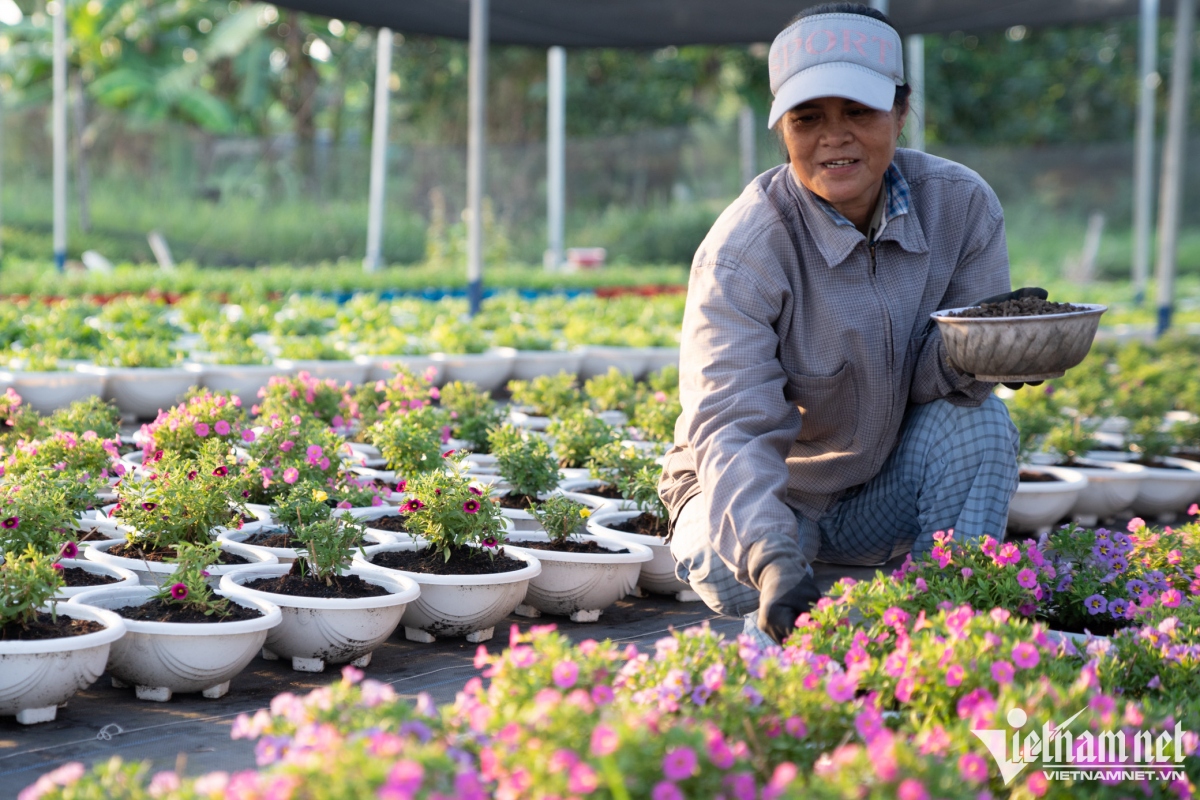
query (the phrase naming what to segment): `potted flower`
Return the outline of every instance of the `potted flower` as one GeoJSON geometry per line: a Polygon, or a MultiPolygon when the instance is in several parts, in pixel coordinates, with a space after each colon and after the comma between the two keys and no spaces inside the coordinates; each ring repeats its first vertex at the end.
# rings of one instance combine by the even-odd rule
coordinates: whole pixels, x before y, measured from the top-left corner
{"type": "Polygon", "coordinates": [[[658,478],[661,471],[657,464],[643,466],[630,475],[622,475],[617,478],[619,492],[631,501],[634,507],[630,510],[606,508],[591,514],[586,527],[591,533],[649,547],[653,553],[653,559],[643,564],[638,586],[647,591],[664,594],[674,594],[679,601],[699,600],[688,584],[676,578],[674,561],[666,538],[669,516],[657,493],[658,478]]]}
{"type": "Polygon", "coordinates": [[[1015,393],[1006,401],[1010,415],[1019,432],[1018,462],[1019,468],[1019,485],[1009,504],[1007,528],[1018,533],[1038,533],[1046,531],[1071,510],[1087,485],[1087,478],[1078,471],[1062,467],[1040,466],[1031,463],[1032,455],[1040,449],[1043,439],[1061,420],[1060,410],[1054,398],[1054,387],[1049,384],[1039,388],[1031,388],[1015,393]]]}
{"type": "Polygon", "coordinates": [[[541,531],[514,531],[508,538],[511,549],[532,550],[542,565],[542,572],[531,580],[525,600],[515,611],[522,616],[537,617],[544,613],[568,616],[573,622],[593,622],[598,620],[604,609],[636,590],[642,564],[654,558],[651,549],[640,544],[609,539],[585,532],[587,519],[592,515],[589,508],[562,495],[553,495],[530,509],[541,531]]]}
{"type": "Polygon", "coordinates": [[[640,435],[640,440],[658,443],[668,443],[673,440],[675,423],[682,411],[677,387],[672,391],[655,390],[646,394],[634,408],[631,425],[640,435]]]}
{"type": "Polygon", "coordinates": [[[1137,496],[1147,468],[1137,464],[1086,458],[1087,453],[1095,448],[1096,418],[1067,398],[1068,407],[1063,408],[1063,418],[1046,433],[1044,446],[1054,457],[1053,466],[1068,467],[1081,473],[1089,480],[1069,513],[1071,517],[1083,525],[1094,526],[1101,520],[1128,509],[1137,496]]]}
{"type": "Polygon", "coordinates": [[[580,405],[582,399],[573,373],[560,372],[556,375],[541,375],[527,381],[521,380],[509,380],[508,387],[514,406],[508,414],[514,425],[532,430],[545,430],[552,417],[563,414],[580,405]]]}
{"type": "Polygon", "coordinates": [[[373,650],[393,633],[407,607],[421,592],[411,579],[363,565],[352,564],[352,551],[365,532],[362,524],[347,515],[331,516],[301,525],[292,531],[300,544],[299,557],[290,564],[255,566],[224,575],[220,588],[231,596],[243,596],[265,600],[279,606],[283,615],[281,624],[270,632],[262,652],[265,659],[289,658],[295,671],[322,672],[327,664],[350,663],[361,668],[369,664],[373,650]]]}
{"type": "Polygon", "coordinates": [[[65,431],[80,436],[91,430],[102,440],[113,440],[115,444],[120,444],[119,429],[121,420],[119,408],[97,396],[92,396],[58,408],[46,420],[46,427],[52,431],[65,431]]]}
{"type": "Polygon", "coordinates": [[[613,427],[586,409],[578,409],[556,419],[548,426],[546,432],[553,442],[554,450],[558,456],[560,465],[566,470],[565,475],[569,478],[583,478],[590,477],[585,466],[592,453],[601,447],[620,438],[613,427]]]}
{"type": "Polygon", "coordinates": [[[247,463],[241,466],[239,480],[253,511],[262,518],[266,511],[266,505],[298,483],[325,485],[339,477],[341,464],[339,455],[346,441],[322,421],[311,417],[306,419],[296,415],[286,418],[272,414],[262,419],[265,424],[257,428],[253,441],[246,445],[247,463]]]}
{"type": "Polygon", "coordinates": [[[37,411],[26,404],[21,396],[9,385],[0,397],[0,445],[8,446],[24,440],[37,438],[41,431],[42,421],[37,411]]]}
{"type": "Polygon", "coordinates": [[[584,382],[583,392],[590,406],[600,418],[611,425],[624,425],[628,420],[628,414],[635,405],[637,398],[637,383],[633,376],[611,366],[606,373],[591,378],[584,382]]]}
{"type": "Polygon", "coordinates": [[[480,487],[471,484],[461,458],[447,457],[447,471],[423,472],[407,484],[408,499],[400,509],[407,514],[406,524],[416,537],[412,541],[367,547],[356,559],[362,563],[410,578],[421,586],[421,597],[407,608],[402,622],[408,640],[432,642],[435,636],[465,636],[474,643],[491,639],[495,625],[524,600],[530,580],[541,572],[540,561],[525,552],[507,551],[504,546],[508,525],[488,486],[480,487]]]}
{"type": "Polygon", "coordinates": [[[181,542],[176,548],[170,581],[160,586],[119,586],[93,589],[76,595],[68,605],[82,602],[117,612],[125,621],[127,635],[112,646],[107,667],[115,687],[134,686],[138,699],[162,702],[169,701],[175,692],[201,692],[205,698],[220,698],[228,692],[231,679],[242,671],[260,650],[270,630],[282,621],[279,608],[258,598],[226,597],[214,593],[209,585],[210,571],[221,554],[219,545],[214,542],[203,545],[181,542]]]}
{"type": "Polygon", "coordinates": [[[614,441],[604,445],[592,452],[586,463],[591,477],[564,480],[560,485],[560,490],[572,499],[586,505],[595,511],[605,507],[612,507],[622,510],[631,510],[636,504],[621,493],[620,486],[631,487],[630,478],[643,468],[654,468],[656,464],[654,457],[631,441],[614,441]]]}
{"type": "Polygon", "coordinates": [[[558,486],[561,477],[557,461],[547,441],[535,435],[525,435],[520,429],[507,424],[493,430],[490,441],[498,475],[507,487],[495,495],[503,514],[512,519],[517,530],[538,530],[538,525],[530,510],[539,499],[543,499],[558,486]]]}
{"type": "Polygon", "coordinates": [[[304,422],[315,418],[328,426],[341,427],[345,424],[351,399],[349,384],[340,384],[332,379],[318,379],[305,370],[293,376],[275,376],[258,393],[259,403],[250,410],[265,420],[275,416],[283,420],[289,420],[296,415],[304,422]]]}
{"type": "Polygon", "coordinates": [[[62,585],[56,593],[55,599],[68,600],[81,593],[99,587],[122,586],[134,586],[140,584],[137,575],[129,570],[80,558],[80,547],[73,541],[68,540],[61,546],[58,559],[55,563],[61,568],[62,585]]]}
{"type": "Polygon", "coordinates": [[[288,372],[273,364],[266,352],[253,341],[248,330],[234,330],[212,320],[205,320],[201,325],[200,332],[206,350],[192,353],[193,362],[184,367],[195,375],[197,383],[213,392],[226,392],[239,398],[244,408],[248,408],[256,402],[259,390],[267,385],[271,377],[288,372]]]}
{"type": "Polygon", "coordinates": [[[229,393],[192,388],[181,403],[159,413],[153,422],[143,425],[140,431],[144,455],[148,456],[160,450],[188,455],[198,454],[202,443],[210,438],[226,442],[230,448],[246,439],[253,440],[254,433],[245,431],[246,421],[240,398],[229,393]]]}
{"type": "Polygon", "coordinates": [[[411,481],[417,474],[441,468],[443,447],[442,433],[444,414],[440,409],[425,405],[400,413],[395,413],[375,423],[370,437],[384,458],[393,478],[411,481]]]}
{"type": "Polygon", "coordinates": [[[359,420],[360,426],[354,442],[350,443],[356,456],[379,457],[378,447],[356,447],[357,444],[370,444],[373,426],[390,414],[414,409],[429,405],[440,397],[440,391],[426,379],[400,364],[387,378],[364,383],[357,388],[353,394],[349,410],[351,417],[359,420]]]}
{"type": "Polygon", "coordinates": [[[54,721],[58,707],[76,692],[92,684],[104,670],[110,646],[126,632],[123,621],[111,612],[91,606],[56,604],[51,600],[62,588],[61,572],[54,567],[55,557],[41,553],[30,546],[21,551],[9,550],[0,564],[0,664],[0,715],[14,715],[20,724],[54,721]]]}

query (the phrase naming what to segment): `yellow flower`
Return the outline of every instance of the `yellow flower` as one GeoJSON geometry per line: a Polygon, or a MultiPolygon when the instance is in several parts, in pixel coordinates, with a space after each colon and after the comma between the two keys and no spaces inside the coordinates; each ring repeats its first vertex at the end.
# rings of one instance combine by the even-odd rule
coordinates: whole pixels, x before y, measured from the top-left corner
{"type": "Polygon", "coordinates": [[[592,513],[590,509],[586,508],[582,508],[579,513],[582,519],[586,519],[590,517],[592,513]]]}
{"type": "Polygon", "coordinates": [[[324,490],[314,489],[312,495],[314,501],[319,502],[324,502],[328,499],[328,495],[324,490]]]}

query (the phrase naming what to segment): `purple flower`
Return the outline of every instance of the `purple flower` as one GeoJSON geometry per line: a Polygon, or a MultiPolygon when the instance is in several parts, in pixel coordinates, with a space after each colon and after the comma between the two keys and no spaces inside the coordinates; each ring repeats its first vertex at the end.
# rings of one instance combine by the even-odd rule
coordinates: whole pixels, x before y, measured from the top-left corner
{"type": "Polygon", "coordinates": [[[189,593],[187,586],[182,583],[175,583],[170,587],[169,592],[173,600],[181,601],[187,598],[189,593]]]}
{"type": "Polygon", "coordinates": [[[157,504],[152,502],[145,502],[140,505],[145,511],[149,512],[154,510],[157,506],[157,504]]]}
{"type": "Polygon", "coordinates": [[[1137,596],[1143,595],[1149,592],[1149,585],[1145,582],[1139,579],[1132,579],[1125,584],[1125,589],[1130,595],[1137,596]]]}
{"type": "Polygon", "coordinates": [[[675,784],[669,781],[661,781],[652,788],[651,800],[686,800],[683,794],[675,784]]]}
{"type": "Polygon", "coordinates": [[[67,541],[62,546],[60,550],[60,558],[74,559],[78,554],[78,546],[72,541],[67,541]]]}
{"type": "Polygon", "coordinates": [[[474,486],[468,486],[468,491],[473,494],[477,496],[482,496],[483,494],[482,490],[474,486]]]}
{"type": "Polygon", "coordinates": [[[256,440],[256,435],[252,429],[247,428],[242,431],[241,436],[244,441],[248,443],[252,443],[256,440]]]}
{"type": "Polygon", "coordinates": [[[476,514],[480,508],[479,502],[475,500],[468,500],[463,503],[463,510],[469,514],[476,514]]]}
{"type": "Polygon", "coordinates": [[[20,523],[20,518],[17,516],[10,516],[1,523],[4,528],[9,529],[14,529],[18,527],[20,523]]]}
{"type": "Polygon", "coordinates": [[[1105,611],[1107,607],[1107,602],[1105,598],[1098,594],[1094,594],[1085,599],[1084,603],[1090,615],[1095,615],[1105,611]]]}
{"type": "Polygon", "coordinates": [[[1128,560],[1125,556],[1119,553],[1115,553],[1109,561],[1108,568],[1114,573],[1119,574],[1123,573],[1127,570],[1129,565],[1128,560]]]}
{"type": "Polygon", "coordinates": [[[1128,601],[1123,598],[1118,598],[1108,602],[1108,610],[1114,618],[1124,618],[1128,605],[1128,601]]]}
{"type": "Polygon", "coordinates": [[[670,748],[663,759],[662,764],[663,775],[669,780],[676,781],[688,778],[695,774],[698,766],[696,753],[690,747],[684,746],[670,748]]]}
{"type": "Polygon", "coordinates": [[[1012,683],[1014,672],[1013,666],[1010,662],[1001,660],[994,663],[991,668],[991,673],[994,680],[1002,686],[1007,685],[1012,683]]]}
{"type": "Polygon", "coordinates": [[[490,548],[495,548],[498,544],[498,540],[493,536],[486,536],[481,540],[481,544],[485,547],[490,548]]]}

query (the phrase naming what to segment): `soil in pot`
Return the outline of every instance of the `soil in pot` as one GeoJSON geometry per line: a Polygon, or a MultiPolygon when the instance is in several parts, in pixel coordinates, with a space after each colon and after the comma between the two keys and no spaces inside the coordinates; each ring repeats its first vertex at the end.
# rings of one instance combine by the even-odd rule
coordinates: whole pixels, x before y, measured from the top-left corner
{"type": "Polygon", "coordinates": [[[1166,463],[1154,458],[1143,458],[1134,460],[1128,463],[1137,464],[1156,469],[1187,470],[1187,468],[1179,465],[1166,463]]]}
{"type": "MultiPolygon", "coordinates": [[[[157,548],[153,550],[145,551],[133,544],[127,543],[111,547],[107,552],[113,556],[149,562],[167,562],[176,557],[176,552],[173,547],[157,548]]],[[[252,563],[249,558],[239,555],[221,551],[216,562],[221,565],[242,565],[252,563]]]]}
{"type": "Polygon", "coordinates": [[[394,515],[384,516],[367,522],[367,527],[377,530],[381,530],[389,532],[404,533],[409,532],[405,524],[406,520],[406,515],[400,514],[394,515]]]}
{"type": "Polygon", "coordinates": [[[566,540],[557,542],[551,541],[544,542],[536,541],[519,542],[517,546],[524,548],[549,551],[595,555],[606,555],[625,554],[629,552],[626,548],[614,550],[603,547],[593,540],[579,541],[566,540]]]}
{"type": "Polygon", "coordinates": [[[275,548],[297,548],[302,546],[302,542],[293,536],[290,530],[284,529],[258,531],[240,540],[243,544],[275,548]]]}
{"type": "Polygon", "coordinates": [[[580,492],[588,495],[601,497],[606,499],[619,500],[624,499],[623,495],[619,492],[615,486],[607,484],[596,487],[577,490],[580,492]]]}
{"type": "Polygon", "coordinates": [[[537,498],[529,495],[521,494],[511,494],[511,493],[498,498],[499,505],[504,508],[520,510],[527,510],[531,509],[532,505],[537,502],[537,498]]]}
{"type": "Polygon", "coordinates": [[[1090,633],[1095,636],[1110,637],[1118,631],[1130,626],[1131,622],[1127,620],[1117,620],[1105,615],[1097,615],[1096,617],[1085,620],[1082,624],[1074,624],[1064,623],[1052,617],[1048,618],[1039,617],[1050,629],[1069,633],[1080,634],[1090,633]]]}
{"type": "Polygon", "coordinates": [[[97,621],[74,619],[61,614],[55,617],[48,613],[39,611],[26,628],[16,621],[0,626],[0,641],[25,641],[51,639],[88,634],[103,630],[105,626],[97,621]]]}
{"type": "Polygon", "coordinates": [[[1178,452],[1173,454],[1176,458],[1192,461],[1200,462],[1200,453],[1190,452],[1178,452]]]}
{"type": "Polygon", "coordinates": [[[102,532],[98,529],[94,528],[86,531],[80,531],[78,536],[74,537],[76,542],[97,541],[103,541],[114,537],[110,533],[102,532]]]}
{"type": "Polygon", "coordinates": [[[1084,311],[1088,309],[1067,303],[1059,303],[1032,297],[1004,301],[999,303],[986,303],[946,315],[957,318],[992,318],[1046,315],[1080,311],[1084,311]]]}
{"type": "Polygon", "coordinates": [[[80,567],[72,567],[62,569],[62,575],[66,586],[70,588],[102,586],[119,583],[122,579],[103,574],[90,572],[80,567]]]}
{"type": "Polygon", "coordinates": [[[1019,471],[1019,481],[1023,483],[1046,482],[1057,482],[1061,479],[1051,474],[1024,470],[1019,471]]]}
{"type": "Polygon", "coordinates": [[[152,599],[140,605],[124,607],[117,610],[120,615],[126,619],[137,621],[181,623],[203,623],[234,622],[255,619],[264,615],[258,608],[245,607],[235,603],[228,603],[227,614],[223,616],[218,613],[207,615],[202,610],[190,607],[176,605],[159,599],[152,599]]]}
{"type": "Polygon", "coordinates": [[[621,522],[613,523],[606,523],[605,527],[622,532],[633,533],[661,538],[665,538],[667,533],[667,526],[659,521],[657,517],[650,513],[644,512],[638,516],[621,522]]]}
{"type": "Polygon", "coordinates": [[[516,571],[529,566],[526,562],[508,557],[500,547],[492,557],[478,549],[455,545],[451,550],[450,559],[446,559],[441,551],[433,549],[389,551],[375,553],[371,560],[374,565],[403,571],[439,575],[468,575],[495,574],[516,571]]]}
{"type": "Polygon", "coordinates": [[[355,575],[335,576],[328,585],[324,579],[298,574],[298,565],[302,562],[296,561],[288,573],[281,576],[260,578],[243,583],[244,587],[264,592],[304,597],[335,599],[353,599],[383,596],[390,593],[385,587],[370,583],[355,575]]]}

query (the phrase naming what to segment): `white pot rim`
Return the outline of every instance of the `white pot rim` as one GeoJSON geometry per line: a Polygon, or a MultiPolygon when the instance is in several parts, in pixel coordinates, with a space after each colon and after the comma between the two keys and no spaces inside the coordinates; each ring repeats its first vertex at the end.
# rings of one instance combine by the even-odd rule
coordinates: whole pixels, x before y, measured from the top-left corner
{"type": "MultiPolygon", "coordinates": [[[[218,535],[217,540],[222,545],[221,549],[254,560],[249,564],[212,565],[210,571],[215,575],[221,575],[233,570],[245,568],[260,563],[265,564],[278,563],[279,559],[267,548],[256,549],[231,539],[222,539],[228,533],[240,533],[236,531],[228,531],[218,535]]],[[[121,562],[135,564],[144,572],[167,574],[173,573],[177,565],[175,563],[158,561],[144,561],[113,555],[107,551],[119,545],[128,543],[128,538],[88,541],[89,549],[102,553],[104,558],[114,560],[112,566],[132,569],[121,562]]],[[[92,559],[87,560],[105,563],[100,559],[92,559]]]]}
{"type": "Polygon", "coordinates": [[[77,568],[89,573],[105,575],[121,579],[118,583],[110,584],[106,586],[86,587],[76,587],[64,586],[62,592],[70,592],[70,595],[60,593],[59,597],[69,597],[98,588],[114,588],[118,586],[132,586],[140,583],[136,573],[123,567],[111,564],[88,560],[82,557],[73,559],[61,558],[57,562],[63,565],[64,569],[73,569],[77,568]]]}
{"type": "Polygon", "coordinates": [[[253,534],[265,532],[263,528],[253,530],[228,530],[218,534],[217,541],[224,543],[237,544],[244,548],[260,551],[272,555],[277,563],[283,559],[294,560],[299,557],[299,551],[293,548],[272,547],[254,544],[246,544],[243,540],[253,534]]]}
{"type": "Polygon", "coordinates": [[[93,374],[81,373],[74,365],[60,370],[49,371],[43,370],[32,371],[9,368],[0,369],[0,381],[16,382],[23,380],[41,380],[67,378],[79,383],[94,381],[97,376],[93,374]]]}
{"type": "Polygon", "coordinates": [[[614,530],[606,527],[606,523],[617,523],[638,517],[644,512],[638,509],[627,510],[605,509],[594,512],[589,518],[587,525],[590,531],[599,535],[618,539],[623,541],[628,540],[649,546],[666,547],[667,543],[663,538],[614,530]]]}
{"type": "MultiPolygon", "coordinates": [[[[1170,456],[1161,459],[1164,463],[1179,468],[1174,469],[1136,464],[1127,465],[1139,467],[1145,471],[1141,474],[1145,479],[1159,481],[1193,482],[1197,480],[1200,472],[1200,462],[1170,456]]],[[[1127,464],[1138,456],[1134,453],[1117,453],[1110,451],[1089,451],[1088,456],[1091,459],[1102,461],[1107,464],[1127,464]]]]}
{"type": "Polygon", "coordinates": [[[1061,493],[1076,492],[1086,487],[1088,480],[1086,474],[1074,469],[1061,467],[1043,466],[1023,463],[1018,466],[1024,471],[1048,474],[1059,479],[1053,482],[1036,482],[1018,483],[1017,493],[1056,494],[1061,493]]]}
{"type": "Polygon", "coordinates": [[[593,541],[602,546],[611,549],[627,549],[627,553],[614,552],[605,554],[576,553],[561,551],[526,548],[520,546],[520,542],[549,542],[549,535],[535,531],[521,531],[509,535],[506,550],[518,550],[529,553],[543,562],[555,562],[589,564],[607,564],[642,563],[652,560],[654,556],[653,551],[647,546],[638,542],[620,540],[613,537],[590,533],[581,534],[582,541],[593,541]]]}
{"type": "Polygon", "coordinates": [[[258,373],[269,375],[280,374],[280,368],[273,364],[236,364],[198,363],[192,362],[184,365],[184,369],[192,373],[198,373],[202,375],[234,371],[258,373]]]}
{"type": "Polygon", "coordinates": [[[1123,478],[1140,478],[1145,477],[1147,470],[1145,466],[1129,462],[1117,461],[1109,461],[1084,457],[1076,460],[1077,464],[1069,468],[1081,471],[1091,480],[1098,479],[1103,480],[1106,475],[1119,476],[1123,478]]]}
{"type": "Polygon", "coordinates": [[[381,586],[390,591],[387,595],[362,598],[320,598],[281,594],[263,591],[243,586],[245,582],[256,579],[277,577],[287,574],[291,568],[291,564],[272,564],[244,568],[224,575],[221,580],[220,589],[229,596],[240,595],[262,599],[283,608],[297,608],[321,610],[352,610],[390,607],[415,600],[420,594],[419,585],[404,573],[356,564],[343,571],[343,575],[356,575],[367,582],[381,586]]]}
{"type": "Polygon", "coordinates": [[[540,559],[530,551],[514,547],[511,553],[506,549],[505,554],[527,563],[525,567],[509,572],[478,575],[438,575],[397,570],[373,564],[369,558],[377,553],[424,549],[429,545],[425,540],[415,540],[368,546],[355,555],[355,562],[370,569],[406,577],[422,585],[455,586],[474,586],[516,583],[534,578],[541,574],[542,567],[540,559]]]}
{"type": "Polygon", "coordinates": [[[373,354],[367,353],[354,356],[354,361],[361,364],[372,365],[390,361],[409,361],[418,362],[422,361],[435,362],[445,361],[445,355],[441,353],[409,354],[373,354]]]}
{"type": "Polygon", "coordinates": [[[432,354],[433,357],[446,362],[468,363],[481,361],[510,360],[516,357],[517,351],[510,347],[492,347],[481,353],[459,354],[439,352],[432,354]]]}
{"type": "MultiPolygon", "coordinates": [[[[133,633],[181,636],[216,636],[255,632],[272,628],[279,624],[282,619],[280,608],[271,602],[255,597],[228,594],[217,592],[233,601],[255,608],[264,615],[255,619],[225,622],[197,623],[165,622],[133,620],[122,617],[128,632],[133,633]]],[[[69,601],[69,605],[110,601],[116,602],[129,601],[109,610],[119,615],[120,608],[137,605],[145,602],[158,592],[158,587],[140,585],[127,587],[98,587],[77,595],[69,601]]]]}
{"type": "MultiPolygon", "coordinates": [[[[56,612],[74,618],[95,621],[105,625],[104,630],[82,635],[26,641],[8,641],[0,642],[0,655],[31,655],[73,651],[110,644],[123,636],[127,630],[125,620],[110,610],[74,602],[58,601],[56,612]]],[[[50,606],[43,606],[40,610],[50,612],[50,606]]]]}
{"type": "Polygon", "coordinates": [[[142,376],[147,377],[190,377],[192,373],[183,366],[159,368],[151,367],[121,367],[103,366],[92,364],[80,364],[75,368],[81,372],[112,377],[142,376]]]}

